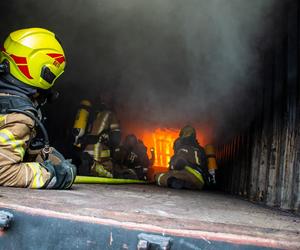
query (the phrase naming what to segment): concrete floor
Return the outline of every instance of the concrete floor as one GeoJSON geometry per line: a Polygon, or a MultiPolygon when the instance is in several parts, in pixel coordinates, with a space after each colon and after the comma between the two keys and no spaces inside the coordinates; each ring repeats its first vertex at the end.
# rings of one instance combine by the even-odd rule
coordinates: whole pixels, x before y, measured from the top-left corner
{"type": "Polygon", "coordinates": [[[260,206],[238,198],[220,193],[208,191],[199,192],[197,191],[165,189],[150,185],[74,185],[73,190],[32,190],[0,187],[0,208],[11,208],[20,207],[34,209],[38,209],[94,218],[108,219],[120,222],[125,222],[156,226],[172,229],[209,231],[268,238],[273,239],[283,239],[300,243],[300,218],[292,214],[260,206]]]}

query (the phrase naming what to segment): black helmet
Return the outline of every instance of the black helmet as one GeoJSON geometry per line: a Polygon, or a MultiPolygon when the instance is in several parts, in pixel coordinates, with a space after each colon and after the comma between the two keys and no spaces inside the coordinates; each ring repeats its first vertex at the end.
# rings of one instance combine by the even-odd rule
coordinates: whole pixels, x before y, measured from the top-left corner
{"type": "Polygon", "coordinates": [[[186,138],[191,137],[196,138],[196,130],[191,126],[189,125],[187,125],[181,129],[180,134],[179,133],[180,138],[186,138]]]}
{"type": "Polygon", "coordinates": [[[124,146],[127,148],[132,148],[136,146],[138,141],[136,136],[133,134],[129,134],[131,135],[127,135],[124,142],[124,146]]]}

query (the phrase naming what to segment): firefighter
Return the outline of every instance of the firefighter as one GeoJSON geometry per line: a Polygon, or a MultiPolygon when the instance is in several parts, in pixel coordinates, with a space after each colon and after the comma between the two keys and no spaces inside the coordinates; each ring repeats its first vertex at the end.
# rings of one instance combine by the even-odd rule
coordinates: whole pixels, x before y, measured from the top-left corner
{"type": "Polygon", "coordinates": [[[180,130],[179,138],[175,140],[174,145],[174,156],[171,158],[168,172],[159,174],[155,176],[156,181],[159,186],[163,186],[168,187],[179,189],[183,188],[192,189],[197,189],[201,190],[208,181],[209,174],[207,168],[207,161],[204,149],[200,146],[196,138],[196,132],[194,128],[188,125],[180,130]]]}
{"type": "Polygon", "coordinates": [[[106,103],[109,103],[107,96],[103,95],[94,101],[94,105],[90,102],[86,100],[80,104],[85,105],[85,112],[82,111],[83,106],[78,112],[73,128],[75,132],[75,140],[74,145],[80,148],[82,152],[81,157],[80,171],[85,174],[101,177],[113,178],[113,163],[112,161],[113,153],[120,143],[121,137],[120,125],[115,113],[109,107],[106,103]],[[80,120],[85,120],[84,129],[79,129],[78,125],[80,120]]]}
{"type": "Polygon", "coordinates": [[[65,189],[70,188],[74,181],[76,174],[76,169],[74,165],[54,149],[49,147],[48,135],[41,121],[42,119],[41,113],[39,108],[43,104],[51,97],[51,88],[54,84],[55,80],[64,72],[66,62],[64,52],[59,42],[53,33],[45,29],[39,28],[29,28],[15,31],[10,34],[5,41],[1,49],[0,64],[0,174],[0,185],[5,186],[34,188],[38,189],[43,188],[65,189]],[[35,147],[35,150],[38,154],[35,161],[31,162],[26,161],[27,154],[33,144],[32,141],[36,134],[39,126],[44,135],[44,139],[40,145],[40,148],[35,147]]]}
{"type": "Polygon", "coordinates": [[[114,159],[114,176],[117,178],[138,179],[142,180],[146,180],[146,178],[150,161],[147,154],[147,148],[141,140],[138,140],[136,136],[132,134],[126,136],[124,142],[116,151],[114,159]]]}

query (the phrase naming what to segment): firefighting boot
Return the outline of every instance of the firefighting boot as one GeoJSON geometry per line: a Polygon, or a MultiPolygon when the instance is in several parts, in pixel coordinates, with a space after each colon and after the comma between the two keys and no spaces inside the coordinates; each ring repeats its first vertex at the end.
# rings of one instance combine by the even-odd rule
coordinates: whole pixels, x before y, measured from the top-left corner
{"type": "Polygon", "coordinates": [[[174,178],[169,178],[168,181],[168,187],[176,189],[181,189],[185,187],[186,186],[185,181],[180,179],[174,178]]]}
{"type": "MultiPolygon", "coordinates": [[[[109,168],[102,163],[102,164],[98,162],[95,161],[91,167],[91,173],[93,176],[109,178],[113,178],[113,176],[112,172],[108,170],[109,168]]],[[[105,162],[108,163],[110,162],[105,162]]],[[[110,164],[105,164],[108,165],[110,164]]]]}

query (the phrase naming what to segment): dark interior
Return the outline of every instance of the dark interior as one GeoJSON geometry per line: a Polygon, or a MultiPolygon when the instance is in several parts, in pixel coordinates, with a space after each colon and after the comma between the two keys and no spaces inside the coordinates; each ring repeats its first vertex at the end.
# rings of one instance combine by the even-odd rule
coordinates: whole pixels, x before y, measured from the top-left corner
{"type": "Polygon", "coordinates": [[[299,212],[300,204],[300,111],[299,66],[300,20],[299,3],[295,0],[210,1],[198,0],[182,1],[178,0],[152,1],[126,0],[58,1],[17,0],[13,1],[1,1],[0,6],[2,11],[0,36],[3,41],[12,30],[29,27],[42,27],[52,30],[61,41],[66,53],[67,67],[63,77],[56,82],[56,88],[60,93],[60,98],[54,103],[46,107],[44,111],[48,119],[46,125],[50,135],[52,145],[68,157],[72,157],[71,129],[80,100],[84,98],[95,100],[103,93],[112,96],[113,106],[120,120],[123,134],[134,133],[134,128],[143,127],[179,128],[186,124],[194,125],[204,136],[206,142],[215,144],[218,150],[217,157],[219,166],[218,177],[218,189],[272,206],[299,212]]]}

